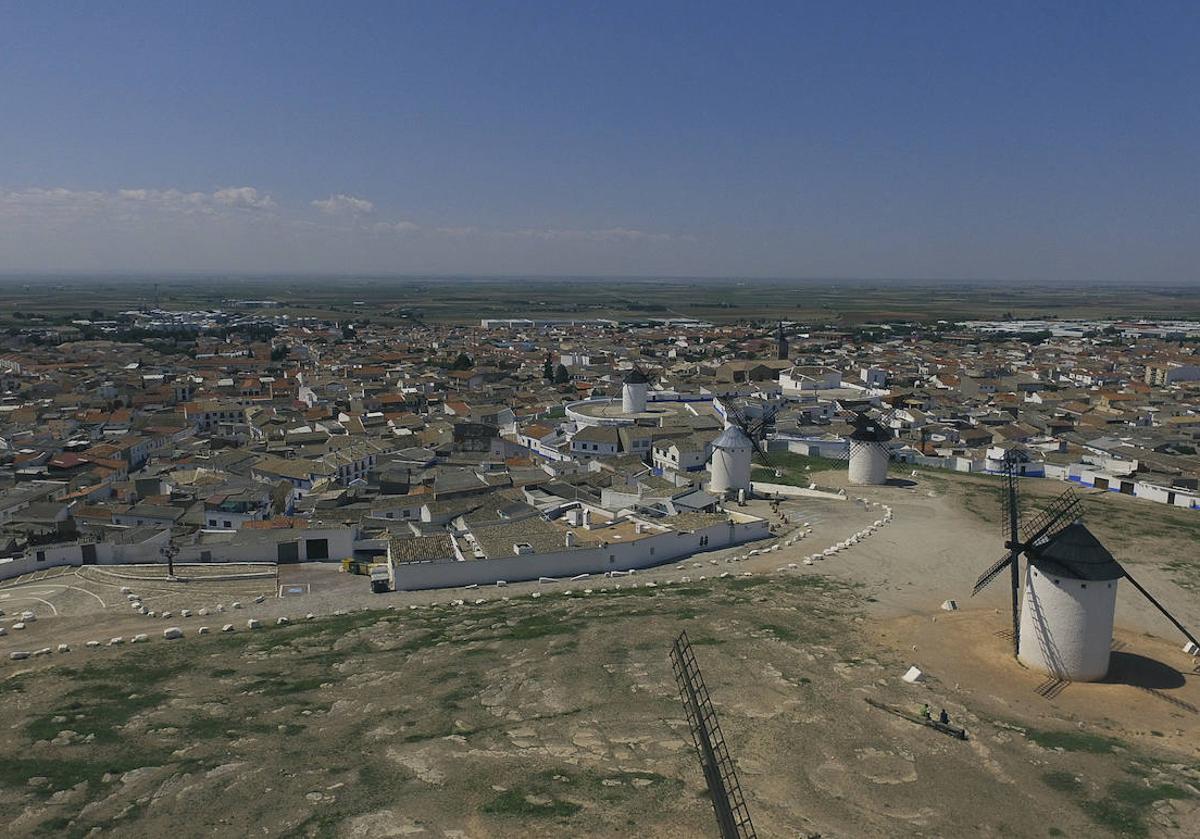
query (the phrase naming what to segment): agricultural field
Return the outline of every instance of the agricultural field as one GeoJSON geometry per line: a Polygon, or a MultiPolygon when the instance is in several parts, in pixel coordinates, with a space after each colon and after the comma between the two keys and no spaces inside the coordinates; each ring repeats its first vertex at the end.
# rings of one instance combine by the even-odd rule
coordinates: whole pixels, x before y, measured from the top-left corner
{"type": "Polygon", "coordinates": [[[399,324],[415,316],[429,321],[470,322],[483,318],[698,318],[716,322],[783,319],[845,325],[894,320],[928,321],[1003,317],[1200,317],[1200,291],[1190,286],[1139,287],[1094,285],[1057,287],[916,280],[827,280],[558,277],[440,277],[194,276],[7,276],[0,281],[0,323],[15,313],[88,317],[94,309],[106,314],[157,303],[165,309],[191,309],[224,306],[228,300],[271,299],[285,304],[283,309],[268,309],[265,313],[399,324]]]}

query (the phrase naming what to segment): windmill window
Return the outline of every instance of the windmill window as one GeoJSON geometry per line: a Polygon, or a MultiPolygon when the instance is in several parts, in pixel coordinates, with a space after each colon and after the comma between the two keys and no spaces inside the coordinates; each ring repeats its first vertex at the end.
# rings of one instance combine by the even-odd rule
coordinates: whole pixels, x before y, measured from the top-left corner
{"type": "Polygon", "coordinates": [[[1081,588],[1084,589],[1088,588],[1087,587],[1087,585],[1085,584],[1081,584],[1081,588]]]}
{"type": "Polygon", "coordinates": [[[1055,579],[1054,582],[1055,585],[1059,585],[1061,580],[1055,579]]]}

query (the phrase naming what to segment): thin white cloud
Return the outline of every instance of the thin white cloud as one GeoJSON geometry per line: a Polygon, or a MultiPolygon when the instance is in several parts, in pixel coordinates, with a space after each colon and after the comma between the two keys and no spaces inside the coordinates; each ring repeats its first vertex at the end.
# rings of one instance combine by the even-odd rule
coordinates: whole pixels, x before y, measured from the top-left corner
{"type": "Polygon", "coordinates": [[[501,232],[502,236],[550,241],[623,242],[643,241],[656,242],[670,241],[676,238],[670,234],[620,227],[599,229],[569,229],[547,228],[536,229],[530,228],[501,232]]]}
{"type": "Polygon", "coordinates": [[[347,215],[354,216],[371,214],[375,208],[373,202],[362,198],[346,194],[335,194],[326,199],[315,200],[310,203],[322,212],[331,215],[347,215]]]}
{"type": "Polygon", "coordinates": [[[219,189],[213,194],[213,198],[218,202],[226,206],[244,209],[263,210],[275,209],[276,205],[273,199],[269,195],[263,194],[253,187],[243,186],[245,187],[227,187],[219,189]]]}
{"type": "Polygon", "coordinates": [[[73,219],[91,217],[109,217],[115,219],[126,219],[148,215],[196,214],[217,215],[231,211],[266,211],[276,209],[276,204],[272,198],[252,187],[226,187],[211,193],[173,189],[124,188],[111,191],[78,190],[35,187],[15,190],[0,190],[0,216],[26,218],[30,220],[73,219]]]}
{"type": "Polygon", "coordinates": [[[421,229],[420,225],[410,221],[402,221],[392,222],[378,222],[372,225],[370,229],[380,233],[409,233],[417,231],[421,229]]]}

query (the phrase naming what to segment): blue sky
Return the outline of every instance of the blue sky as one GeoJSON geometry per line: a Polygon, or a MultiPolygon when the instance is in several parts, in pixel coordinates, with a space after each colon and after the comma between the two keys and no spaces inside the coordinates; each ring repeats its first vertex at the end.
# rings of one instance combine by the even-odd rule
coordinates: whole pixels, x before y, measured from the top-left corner
{"type": "Polygon", "coordinates": [[[1200,252],[1200,6],[1193,3],[655,3],[651,2],[159,3],[0,3],[0,270],[186,270],[982,278],[1046,281],[1197,281],[1200,252]]]}

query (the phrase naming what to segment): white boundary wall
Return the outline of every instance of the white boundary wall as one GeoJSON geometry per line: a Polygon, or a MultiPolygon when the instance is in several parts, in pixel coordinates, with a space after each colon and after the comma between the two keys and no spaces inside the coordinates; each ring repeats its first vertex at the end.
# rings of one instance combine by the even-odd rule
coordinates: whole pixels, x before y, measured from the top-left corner
{"type": "Polygon", "coordinates": [[[765,519],[742,523],[728,522],[689,532],[672,532],[649,536],[634,541],[568,551],[490,559],[460,561],[446,560],[394,563],[396,591],[493,584],[500,580],[511,582],[533,580],[543,577],[569,578],[581,574],[600,574],[610,571],[624,571],[648,568],[687,557],[701,550],[715,550],[771,536],[765,519]]]}

